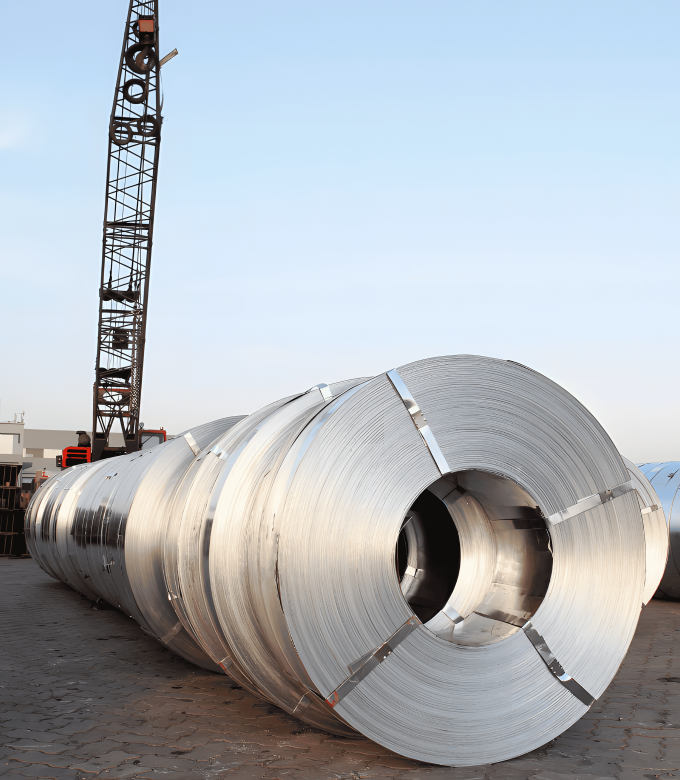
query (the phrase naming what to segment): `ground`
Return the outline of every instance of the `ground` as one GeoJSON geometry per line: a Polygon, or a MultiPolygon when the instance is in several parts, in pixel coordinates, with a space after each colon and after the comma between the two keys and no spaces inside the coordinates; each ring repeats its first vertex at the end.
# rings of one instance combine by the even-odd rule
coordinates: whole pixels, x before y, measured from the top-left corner
{"type": "Polygon", "coordinates": [[[406,760],[363,738],[341,739],[305,726],[294,718],[247,693],[225,677],[203,671],[166,651],[133,621],[116,610],[93,610],[91,603],[41,571],[32,559],[0,559],[0,719],[2,780],[33,778],[183,780],[348,780],[388,778],[403,780],[568,780],[680,778],[680,666],[676,660],[676,648],[680,651],[680,604],[654,601],[644,610],[629,653],[610,687],[579,722],[551,743],[512,761],[470,768],[441,768],[406,760]]]}

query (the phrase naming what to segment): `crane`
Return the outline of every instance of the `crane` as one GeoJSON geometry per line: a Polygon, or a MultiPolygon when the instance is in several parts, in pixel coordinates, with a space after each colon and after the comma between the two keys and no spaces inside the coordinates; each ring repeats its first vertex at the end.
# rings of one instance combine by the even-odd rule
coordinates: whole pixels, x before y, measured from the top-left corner
{"type": "MultiPolygon", "coordinates": [[[[140,446],[140,413],[155,205],[162,119],[161,114],[160,67],[178,53],[176,49],[160,61],[159,54],[158,0],[130,0],[109,127],[108,159],[104,217],[97,348],[93,394],[93,411],[91,457],[93,461],[138,450],[140,446]],[[124,448],[116,448],[109,445],[110,432],[117,421],[123,434],[124,448]]],[[[160,431],[146,431],[146,439],[156,444],[160,431]]]]}
{"type": "Polygon", "coordinates": [[[176,49],[159,60],[158,0],[130,0],[108,133],[108,158],[104,216],[97,347],[93,393],[92,440],[86,431],[78,431],[78,446],[65,448],[56,463],[62,468],[132,452],[166,441],[165,430],[142,430],[140,411],[153,232],[162,118],[161,113],[160,68],[178,53],[176,49]],[[117,420],[124,438],[124,447],[111,447],[108,439],[117,420]]]}

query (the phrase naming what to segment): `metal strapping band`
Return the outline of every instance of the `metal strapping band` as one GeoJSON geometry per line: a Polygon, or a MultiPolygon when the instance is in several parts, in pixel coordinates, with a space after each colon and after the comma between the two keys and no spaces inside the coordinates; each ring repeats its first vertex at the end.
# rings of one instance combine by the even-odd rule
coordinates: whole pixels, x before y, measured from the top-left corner
{"type": "Polygon", "coordinates": [[[442,475],[448,474],[451,470],[425,417],[403,380],[395,368],[386,373],[395,390],[402,400],[408,411],[416,427],[420,433],[434,460],[442,475]]]}
{"type": "Polygon", "coordinates": [[[328,385],[324,383],[321,383],[315,386],[320,391],[322,396],[325,401],[331,400],[333,398],[332,394],[328,385]]]}
{"type": "Polygon", "coordinates": [[[564,687],[568,689],[572,694],[588,707],[592,705],[595,700],[579,683],[566,673],[564,669],[557,660],[544,639],[529,622],[524,627],[524,632],[532,643],[534,647],[548,668],[564,687]]]}
{"type": "Polygon", "coordinates": [[[305,694],[301,698],[292,712],[295,713],[299,709],[304,709],[309,706],[311,702],[311,698],[305,694]]]}
{"type": "Polygon", "coordinates": [[[190,432],[184,433],[184,437],[194,454],[194,455],[198,455],[200,453],[200,449],[190,432]]]}
{"type": "Polygon", "coordinates": [[[327,703],[333,708],[346,696],[381,663],[421,624],[418,617],[414,616],[405,623],[384,643],[374,652],[362,658],[350,665],[350,669],[355,668],[348,678],[339,685],[337,689],[326,698],[327,703]]]}
{"type": "Polygon", "coordinates": [[[161,641],[161,639],[153,633],[140,624],[140,627],[143,632],[150,636],[154,639],[158,641],[161,641]]]}
{"type": "Polygon", "coordinates": [[[512,614],[489,606],[480,605],[474,609],[474,613],[484,617],[502,622],[519,627],[524,627],[527,623],[527,619],[512,614]]]}
{"type": "Polygon", "coordinates": [[[541,530],[545,531],[545,523],[538,517],[536,518],[493,519],[490,518],[494,531],[504,531],[517,530],[521,531],[534,530],[541,530]]]}
{"type": "Polygon", "coordinates": [[[456,610],[451,606],[446,605],[436,616],[442,615],[454,624],[454,627],[458,625],[463,622],[465,618],[456,610]]]}
{"type": "Polygon", "coordinates": [[[165,635],[161,639],[161,643],[167,643],[177,635],[182,628],[182,624],[179,620],[176,625],[165,635]]]}
{"type": "Polygon", "coordinates": [[[376,650],[372,650],[362,656],[358,659],[348,665],[349,670],[352,674],[356,672],[373,654],[376,650]]]}
{"type": "Polygon", "coordinates": [[[574,505],[552,515],[547,518],[549,523],[553,526],[557,524],[610,501],[635,489],[632,480],[612,488],[580,500],[574,505]]]}

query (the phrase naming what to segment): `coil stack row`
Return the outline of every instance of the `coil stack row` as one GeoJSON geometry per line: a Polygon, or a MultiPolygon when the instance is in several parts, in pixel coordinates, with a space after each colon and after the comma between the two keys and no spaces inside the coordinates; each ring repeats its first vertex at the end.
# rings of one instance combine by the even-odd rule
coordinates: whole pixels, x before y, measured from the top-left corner
{"type": "Polygon", "coordinates": [[[443,765],[473,765],[510,758],[543,745],[574,723],[610,683],[628,649],[642,606],[655,591],[666,561],[667,527],[648,479],[622,458],[601,426],[579,402],[549,379],[517,363],[473,356],[451,356],[418,361],[375,377],[324,385],[281,400],[245,418],[229,418],[196,428],[152,450],[67,470],[49,481],[34,497],[27,514],[27,539],[32,554],[47,572],[93,598],[101,597],[119,607],[175,652],[210,669],[226,671],[246,688],[314,726],[340,734],[360,733],[405,756],[443,765]]]}

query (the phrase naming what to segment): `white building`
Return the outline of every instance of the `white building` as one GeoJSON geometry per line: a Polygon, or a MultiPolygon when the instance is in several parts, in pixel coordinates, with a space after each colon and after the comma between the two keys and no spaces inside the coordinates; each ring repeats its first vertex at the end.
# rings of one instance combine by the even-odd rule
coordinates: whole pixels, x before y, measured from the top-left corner
{"type": "Polygon", "coordinates": [[[21,465],[24,459],[23,457],[25,449],[25,438],[24,423],[23,422],[0,422],[0,462],[21,465]]]}

